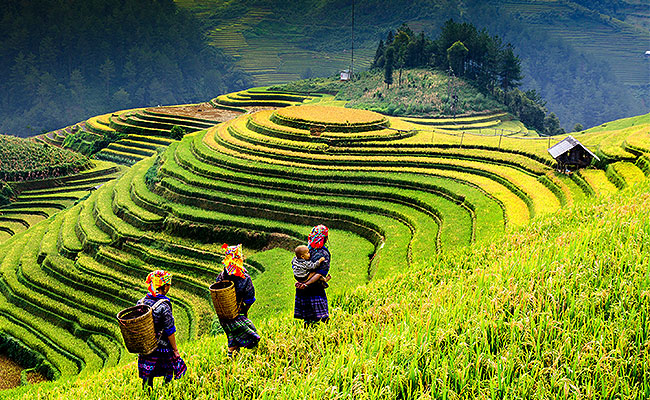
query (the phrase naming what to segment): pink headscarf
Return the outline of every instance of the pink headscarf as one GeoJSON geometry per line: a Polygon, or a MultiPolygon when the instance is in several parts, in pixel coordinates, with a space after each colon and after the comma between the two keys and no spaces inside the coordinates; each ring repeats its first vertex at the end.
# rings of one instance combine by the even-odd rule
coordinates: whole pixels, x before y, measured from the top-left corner
{"type": "Polygon", "coordinates": [[[310,248],[318,249],[323,247],[327,239],[328,235],[328,228],[322,224],[314,227],[311,232],[308,236],[308,244],[310,248]]]}

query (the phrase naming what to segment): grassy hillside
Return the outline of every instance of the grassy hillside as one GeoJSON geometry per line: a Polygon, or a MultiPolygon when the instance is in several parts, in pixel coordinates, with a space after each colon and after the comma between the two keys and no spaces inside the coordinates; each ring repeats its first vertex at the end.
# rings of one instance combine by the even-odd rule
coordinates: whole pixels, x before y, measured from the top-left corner
{"type": "MultiPolygon", "coordinates": [[[[363,295],[370,302],[373,292],[388,300],[384,293],[404,271],[417,271],[432,262],[452,262],[456,250],[478,251],[507,233],[597,194],[613,193],[645,180],[650,171],[650,137],[646,115],[615,123],[615,129],[582,133],[579,138],[602,158],[599,169],[590,168],[571,175],[557,174],[546,150],[556,138],[538,138],[481,131],[485,116],[464,118],[465,129],[457,129],[442,117],[408,121],[368,111],[332,106],[337,103],[327,96],[302,96],[270,90],[252,89],[212,100],[213,106],[255,110],[173,141],[160,154],[143,158],[115,180],[103,184],[85,200],[42,221],[0,245],[0,342],[19,339],[19,362],[59,381],[50,384],[54,391],[66,390],[77,375],[82,380],[103,369],[122,374],[134,357],[125,351],[114,317],[119,310],[132,304],[144,294],[143,279],[152,268],[166,268],[175,275],[172,296],[181,347],[201,338],[213,354],[223,341],[210,335],[217,331],[207,288],[221,268],[222,242],[243,244],[259,300],[250,315],[266,330],[287,328],[278,315],[290,315],[292,304],[291,248],[304,241],[312,225],[324,223],[330,227],[335,267],[330,293],[336,313],[350,308],[363,295]]],[[[349,368],[334,353],[324,358],[306,358],[307,364],[296,364],[301,371],[317,371],[313,360],[349,368]]],[[[313,331],[313,340],[333,340],[353,336],[325,328],[313,331]]],[[[412,328],[385,320],[394,329],[395,343],[412,328]]],[[[285,366],[283,361],[258,372],[271,375],[285,366]]],[[[375,365],[382,370],[401,363],[388,358],[375,365]]],[[[367,352],[376,351],[371,329],[368,325],[367,352]]],[[[344,391],[349,378],[338,376],[335,386],[344,391]]],[[[266,357],[265,349],[280,349],[270,341],[260,349],[259,357],[266,357]]],[[[403,294],[405,301],[413,301],[419,290],[403,294]]],[[[412,369],[413,375],[429,383],[427,375],[412,369]]],[[[257,383],[248,389],[250,397],[256,397],[257,383]]],[[[481,261],[474,253],[462,262],[481,261]]],[[[424,321],[412,321],[415,330],[424,321]]],[[[471,335],[487,332],[485,326],[471,335]]],[[[193,355],[188,362],[200,362],[193,355]]]]}
{"type": "MultiPolygon", "coordinates": [[[[342,398],[369,399],[416,398],[605,398],[636,399],[650,397],[648,320],[650,287],[647,238],[650,232],[650,186],[647,180],[613,197],[600,197],[540,219],[493,242],[433,257],[414,266],[398,268],[394,275],[356,287],[331,299],[333,310],[331,323],[307,331],[285,314],[256,321],[263,338],[258,350],[243,353],[232,362],[225,357],[225,337],[207,338],[180,346],[190,370],[185,378],[166,387],[156,386],[155,398],[311,399],[342,398]]],[[[151,397],[141,390],[134,361],[122,366],[83,377],[2,393],[12,398],[44,399],[49,398],[118,398],[147,399],[151,397]]]]}
{"type": "Polygon", "coordinates": [[[465,81],[454,77],[450,77],[439,71],[433,71],[421,69],[409,69],[403,71],[400,83],[399,71],[394,72],[394,83],[390,89],[386,87],[382,71],[369,71],[358,74],[356,81],[348,82],[343,82],[336,78],[316,78],[274,86],[275,89],[301,92],[305,93],[318,92],[336,93],[336,100],[345,101],[347,107],[365,109],[390,115],[405,116],[427,116],[452,115],[449,98],[449,92],[451,85],[459,99],[456,114],[478,114],[503,110],[504,106],[491,96],[484,95],[465,81]]]}

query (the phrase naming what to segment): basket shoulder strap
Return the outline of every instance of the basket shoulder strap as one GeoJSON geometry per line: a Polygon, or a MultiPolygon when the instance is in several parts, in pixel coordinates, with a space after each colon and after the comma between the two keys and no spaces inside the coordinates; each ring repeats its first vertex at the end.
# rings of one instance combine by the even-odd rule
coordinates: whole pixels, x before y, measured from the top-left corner
{"type": "Polygon", "coordinates": [[[165,299],[160,299],[152,306],[152,310],[154,310],[156,309],[165,302],[168,302],[169,304],[169,300],[165,299]]]}
{"type": "Polygon", "coordinates": [[[144,303],[145,298],[146,300],[146,296],[142,298],[143,299],[138,300],[136,304],[139,305],[145,304],[144,303]]]}

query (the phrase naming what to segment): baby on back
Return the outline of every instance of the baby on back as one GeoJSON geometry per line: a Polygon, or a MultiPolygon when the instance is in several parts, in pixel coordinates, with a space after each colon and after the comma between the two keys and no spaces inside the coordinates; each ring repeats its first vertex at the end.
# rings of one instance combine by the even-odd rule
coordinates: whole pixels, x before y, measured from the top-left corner
{"type": "MultiPolygon", "coordinates": [[[[322,257],[318,260],[314,262],[310,261],[310,255],[309,248],[303,244],[295,248],[295,256],[292,261],[292,267],[295,279],[300,282],[307,282],[315,273],[314,271],[318,269],[325,258],[322,257]]],[[[328,278],[322,277],[319,279],[326,283],[329,277],[329,275],[328,278]]]]}

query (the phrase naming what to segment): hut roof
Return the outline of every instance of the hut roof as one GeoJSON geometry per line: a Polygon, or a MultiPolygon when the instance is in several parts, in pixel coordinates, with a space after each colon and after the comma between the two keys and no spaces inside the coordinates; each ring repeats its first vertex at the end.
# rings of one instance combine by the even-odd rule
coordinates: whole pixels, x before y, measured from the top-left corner
{"type": "Polygon", "coordinates": [[[583,145],[576,139],[570,135],[564,139],[548,149],[548,151],[554,159],[555,158],[577,146],[580,146],[596,159],[600,161],[600,159],[592,152],[583,145]]]}

